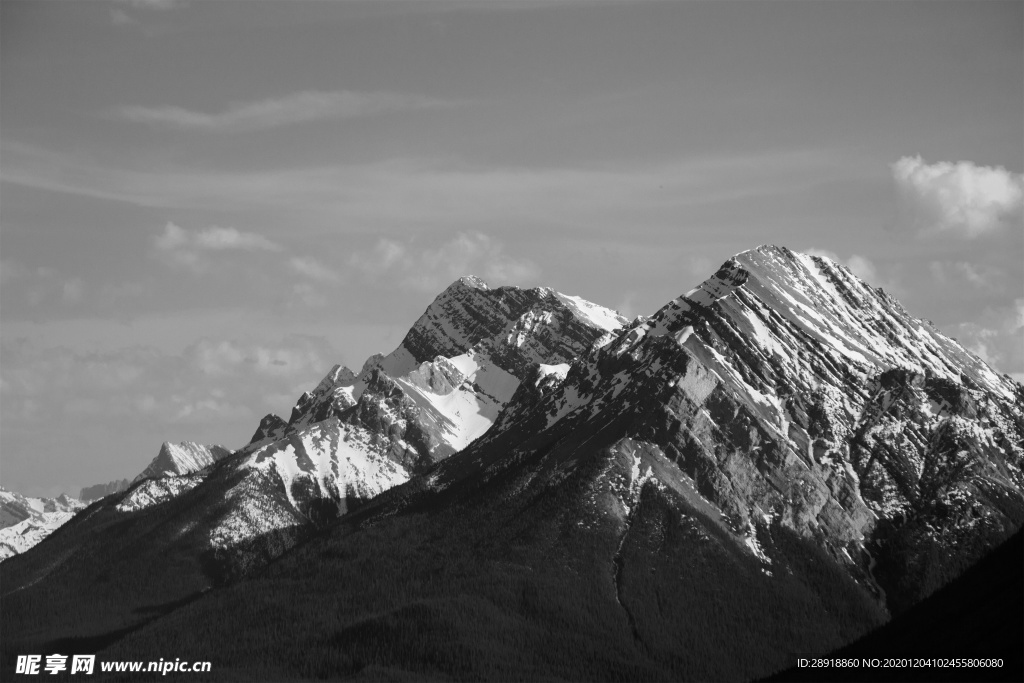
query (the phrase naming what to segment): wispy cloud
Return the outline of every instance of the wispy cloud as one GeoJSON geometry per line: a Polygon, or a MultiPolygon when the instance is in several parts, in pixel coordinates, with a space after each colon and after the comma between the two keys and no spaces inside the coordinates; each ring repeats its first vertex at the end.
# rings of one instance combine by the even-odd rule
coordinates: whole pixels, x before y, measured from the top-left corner
{"type": "Polygon", "coordinates": [[[134,346],[104,353],[80,353],[64,347],[44,347],[25,341],[0,341],[5,359],[0,387],[5,420],[48,421],[59,415],[94,413],[137,418],[146,416],[165,425],[181,422],[213,422],[225,419],[254,419],[271,408],[279,411],[286,406],[265,404],[263,391],[285,391],[299,382],[315,382],[338,358],[332,346],[324,338],[292,334],[270,343],[249,343],[228,339],[200,339],[177,354],[168,354],[149,347],[134,346]]]}
{"type": "Polygon", "coordinates": [[[116,26],[128,26],[137,24],[138,21],[122,10],[118,8],[111,8],[110,13],[111,21],[116,26]]]}
{"type": "Polygon", "coordinates": [[[320,91],[303,91],[277,98],[247,103],[233,103],[226,110],[213,114],[195,111],[175,106],[124,106],[114,110],[111,115],[126,121],[191,130],[214,132],[240,132],[255,131],[306,122],[364,117],[384,112],[444,107],[451,106],[450,102],[425,96],[390,92],[320,91]]]}
{"type": "Polygon", "coordinates": [[[463,275],[479,275],[492,285],[511,284],[526,284],[540,275],[539,266],[527,259],[515,258],[504,253],[504,246],[500,241],[479,232],[461,233],[449,241],[428,248],[411,240],[402,242],[382,237],[370,252],[353,254],[350,258],[350,266],[372,277],[384,277],[398,280],[405,287],[427,292],[435,292],[463,275]]]}
{"type": "Polygon", "coordinates": [[[188,248],[217,251],[222,250],[240,250],[251,251],[255,250],[282,251],[281,246],[258,234],[242,232],[234,228],[212,227],[204,231],[190,232],[170,222],[166,226],[163,234],[156,238],[156,246],[161,249],[170,249],[188,248]]]}
{"type": "Polygon", "coordinates": [[[472,230],[499,220],[510,225],[552,225],[591,232],[604,226],[620,230],[623,226],[656,221],[661,226],[678,221],[682,211],[690,208],[804,192],[818,184],[849,176],[848,163],[828,151],[785,151],[752,155],[697,157],[603,168],[532,168],[472,165],[451,160],[400,159],[356,165],[335,165],[238,172],[197,169],[134,170],[106,167],[70,156],[15,143],[3,143],[4,164],[0,169],[0,179],[13,184],[124,202],[147,207],[228,211],[279,211],[282,220],[339,227],[345,224],[363,232],[415,225],[446,230],[472,230]]]}
{"type": "Polygon", "coordinates": [[[294,256],[288,260],[288,266],[296,273],[312,280],[327,283],[334,283],[339,281],[340,277],[337,272],[314,259],[309,257],[294,256]]]}
{"type": "Polygon", "coordinates": [[[919,157],[902,157],[892,165],[892,171],[904,213],[902,224],[921,234],[945,234],[970,239],[994,232],[1009,225],[1019,225],[1024,215],[1024,175],[1012,173],[1001,167],[979,166],[969,161],[926,163],[919,157]]]}
{"type": "Polygon", "coordinates": [[[951,326],[950,331],[962,344],[992,366],[1007,372],[1018,381],[1024,381],[1024,344],[1020,343],[1024,335],[1024,298],[1018,298],[1009,306],[988,307],[977,315],[976,321],[966,322],[951,326]]]}

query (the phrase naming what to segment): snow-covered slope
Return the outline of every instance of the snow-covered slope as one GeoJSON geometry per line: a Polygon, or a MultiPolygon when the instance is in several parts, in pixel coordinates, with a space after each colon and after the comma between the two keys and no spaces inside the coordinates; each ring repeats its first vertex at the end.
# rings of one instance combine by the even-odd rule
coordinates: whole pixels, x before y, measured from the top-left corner
{"type": "Polygon", "coordinates": [[[0,560],[24,552],[47,536],[73,516],[85,506],[82,502],[64,495],[54,498],[33,498],[0,488],[0,560]]]}

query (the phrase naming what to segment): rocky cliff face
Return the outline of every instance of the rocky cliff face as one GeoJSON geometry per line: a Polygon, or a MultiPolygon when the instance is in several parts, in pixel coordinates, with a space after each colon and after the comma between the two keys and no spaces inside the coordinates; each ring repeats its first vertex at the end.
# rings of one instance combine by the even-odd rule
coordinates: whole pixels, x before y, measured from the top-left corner
{"type": "MultiPolygon", "coordinates": [[[[898,587],[892,606],[899,610],[948,579],[1024,522],[1021,442],[1024,437],[1024,390],[921,320],[913,319],[897,302],[831,261],[763,246],[730,259],[711,279],[663,307],[650,319],[638,320],[607,346],[594,348],[573,363],[563,378],[538,375],[522,386],[494,427],[465,457],[445,464],[433,476],[442,489],[456,480],[493,477],[517,459],[555,438],[564,441],[618,424],[614,450],[637,457],[637,471],[679,492],[756,553],[758,529],[781,525],[817,543],[876,595],[898,587]]],[[[620,494],[619,511],[631,509],[630,495],[620,494]]]]}

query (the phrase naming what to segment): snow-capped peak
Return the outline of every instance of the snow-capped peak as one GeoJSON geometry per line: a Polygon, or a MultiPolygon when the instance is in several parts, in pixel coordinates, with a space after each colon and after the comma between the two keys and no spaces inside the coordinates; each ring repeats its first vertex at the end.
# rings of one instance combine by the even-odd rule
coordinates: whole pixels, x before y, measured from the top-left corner
{"type": "Polygon", "coordinates": [[[164,442],[156,458],[134,479],[133,483],[143,479],[182,475],[198,471],[229,455],[231,451],[219,445],[209,446],[188,441],[178,443],[164,442]]]}

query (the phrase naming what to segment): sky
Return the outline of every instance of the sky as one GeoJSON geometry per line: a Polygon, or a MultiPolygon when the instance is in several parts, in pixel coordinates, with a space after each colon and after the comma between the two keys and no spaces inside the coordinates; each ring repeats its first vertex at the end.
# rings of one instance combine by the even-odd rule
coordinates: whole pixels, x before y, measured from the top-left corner
{"type": "Polygon", "coordinates": [[[358,370],[370,354],[391,352],[434,297],[460,275],[476,274],[492,285],[549,286],[633,315],[648,314],[705,279],[733,254],[767,243],[831,256],[1020,382],[1024,378],[1024,2],[740,1],[668,2],[575,0],[459,1],[3,0],[0,4],[0,485],[30,495],[76,494],[84,486],[137,475],[166,441],[191,440],[240,448],[268,411],[283,415],[338,362],[358,370]]]}

